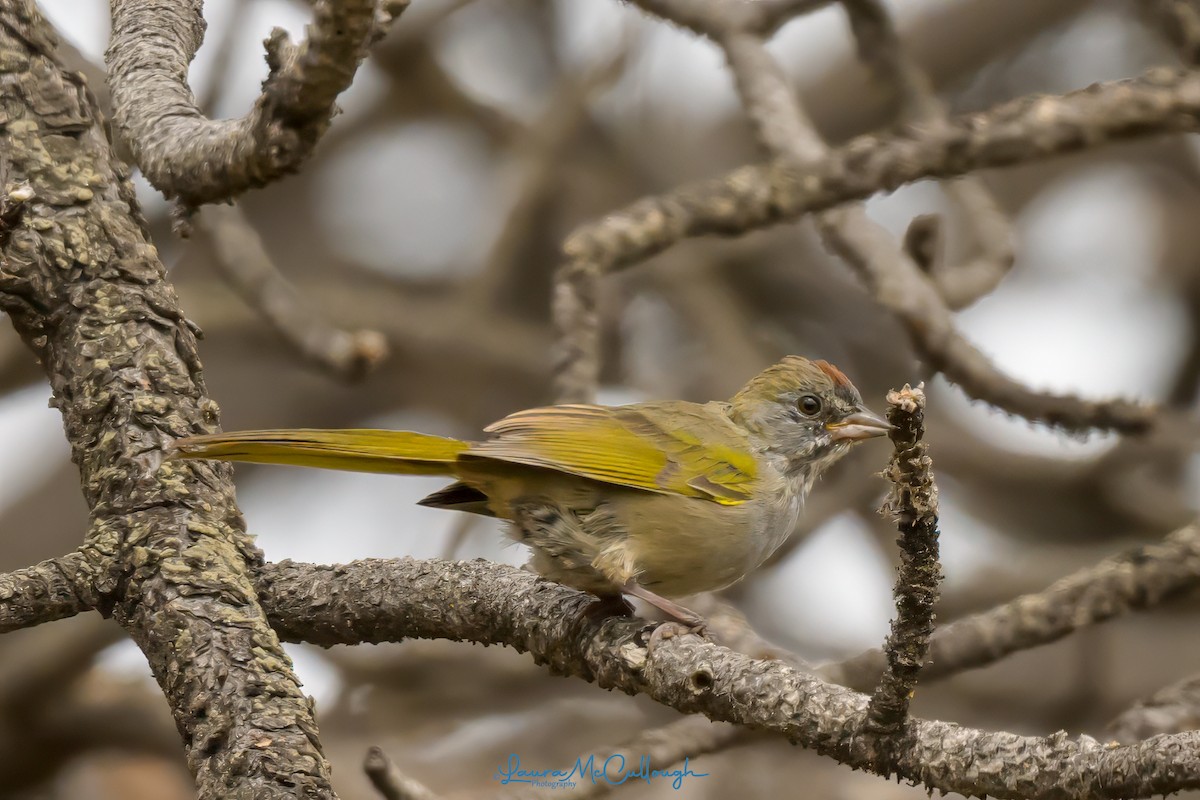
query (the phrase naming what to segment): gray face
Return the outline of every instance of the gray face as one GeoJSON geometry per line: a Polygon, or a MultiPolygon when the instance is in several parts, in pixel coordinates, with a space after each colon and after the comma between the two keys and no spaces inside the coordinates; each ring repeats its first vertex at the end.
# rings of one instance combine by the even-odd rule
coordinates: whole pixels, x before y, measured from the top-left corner
{"type": "Polygon", "coordinates": [[[843,456],[855,441],[887,434],[888,424],[865,408],[856,389],[850,385],[825,385],[784,389],[771,401],[764,405],[758,420],[760,432],[768,438],[768,448],[787,457],[791,470],[802,471],[813,479],[843,456]]]}
{"type": "Polygon", "coordinates": [[[849,451],[851,440],[834,438],[834,426],[861,409],[861,403],[857,391],[850,387],[824,388],[818,389],[799,388],[782,392],[773,402],[768,404],[762,431],[771,438],[771,449],[786,455],[794,468],[805,467],[807,471],[819,473],[849,451]]]}
{"type": "Polygon", "coordinates": [[[731,414],[754,435],[764,449],[787,459],[789,472],[804,472],[810,481],[846,453],[855,441],[886,434],[891,426],[863,406],[860,394],[846,376],[827,362],[810,360],[796,356],[789,356],[757,375],[731,401],[731,414]]]}

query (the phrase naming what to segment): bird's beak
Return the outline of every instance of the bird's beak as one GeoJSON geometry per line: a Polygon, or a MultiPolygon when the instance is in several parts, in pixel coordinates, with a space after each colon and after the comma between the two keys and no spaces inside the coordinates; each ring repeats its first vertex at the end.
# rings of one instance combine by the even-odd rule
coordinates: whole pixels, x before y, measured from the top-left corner
{"type": "Polygon", "coordinates": [[[857,441],[885,435],[893,428],[886,420],[869,411],[861,408],[855,412],[835,423],[829,423],[825,426],[834,441],[857,441]]]}

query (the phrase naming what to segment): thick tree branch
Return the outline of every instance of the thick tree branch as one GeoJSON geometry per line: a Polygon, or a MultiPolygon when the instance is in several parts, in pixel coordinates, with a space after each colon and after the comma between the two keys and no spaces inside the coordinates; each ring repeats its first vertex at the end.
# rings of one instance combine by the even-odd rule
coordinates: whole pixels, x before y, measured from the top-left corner
{"type": "MultiPolygon", "coordinates": [[[[1137,610],[1152,608],[1200,587],[1200,525],[1191,525],[1168,536],[1162,543],[1146,546],[1105,560],[1065,578],[1040,593],[1023,596],[998,607],[937,629],[931,637],[929,659],[920,674],[925,682],[946,678],[965,670],[991,664],[1015,652],[1051,643],[1085,627],[1137,610]]],[[[1155,734],[1182,732],[1200,704],[1190,707],[1186,703],[1194,678],[1163,690],[1119,717],[1112,725],[1114,737],[1129,744],[1155,734]]],[[[867,693],[877,686],[887,667],[887,655],[879,648],[844,661],[823,665],[811,671],[821,679],[867,693]]],[[[681,761],[684,756],[719,750],[750,740],[752,731],[738,727],[708,729],[697,722],[680,730],[703,732],[702,749],[688,750],[689,736],[681,734],[681,746],[667,765],[681,761]]],[[[733,647],[746,653],[739,640],[733,647]]]]}
{"type": "MultiPolygon", "coordinates": [[[[273,625],[285,639],[326,645],[436,638],[513,646],[557,674],[577,676],[606,688],[647,696],[678,710],[774,732],[856,768],[872,770],[873,760],[852,742],[866,721],[867,697],[801,673],[777,661],[759,661],[691,636],[669,638],[647,655],[648,626],[638,620],[612,618],[596,624],[585,613],[593,598],[518,569],[478,561],[454,563],[405,559],[361,561],[335,567],[286,562],[264,565],[258,589],[273,625]]],[[[1106,746],[1086,736],[1070,739],[1064,734],[1043,738],[979,731],[947,723],[910,719],[899,736],[895,774],[933,789],[1024,800],[1061,800],[1141,797],[1200,786],[1200,732],[1158,737],[1126,748],[1106,746]]]]}
{"type": "MultiPolygon", "coordinates": [[[[54,60],[55,35],[29,0],[0,5],[0,60],[14,67],[0,74],[0,105],[5,109],[0,144],[13,181],[29,183],[31,198],[0,252],[0,305],[45,368],[91,511],[91,526],[82,550],[89,572],[77,579],[92,588],[99,608],[116,619],[143,651],[173,714],[202,798],[332,797],[328,767],[318,743],[312,707],[258,604],[249,572],[262,557],[247,534],[235,504],[230,470],[212,464],[160,464],[161,449],[176,436],[214,430],[218,409],[202,386],[193,330],[181,312],[136,205],[127,169],[114,155],[86,85],[54,60]]],[[[146,4],[165,13],[155,24],[168,24],[168,3],[146,4]]],[[[138,34],[152,43],[151,28],[138,34]]]]}
{"type": "Polygon", "coordinates": [[[296,46],[281,29],[276,29],[266,43],[270,74],[251,113],[237,120],[209,120],[202,115],[187,83],[187,70],[203,39],[202,0],[111,0],[112,32],[106,58],[116,127],[129,143],[137,164],[150,182],[169,198],[179,198],[187,207],[224,200],[295,171],[323,135],[336,110],[335,99],[350,84],[373,38],[396,4],[388,4],[377,19],[377,0],[321,0],[315,3],[306,41],[296,46]]]}

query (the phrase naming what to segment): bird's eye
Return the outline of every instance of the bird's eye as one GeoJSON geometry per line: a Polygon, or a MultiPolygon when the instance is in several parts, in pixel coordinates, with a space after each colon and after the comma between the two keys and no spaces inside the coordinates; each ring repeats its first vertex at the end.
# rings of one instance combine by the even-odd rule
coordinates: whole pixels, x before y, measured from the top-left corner
{"type": "Polygon", "coordinates": [[[801,412],[807,416],[814,416],[820,412],[822,408],[822,403],[820,399],[814,395],[809,394],[801,397],[798,402],[798,407],[801,412]]]}

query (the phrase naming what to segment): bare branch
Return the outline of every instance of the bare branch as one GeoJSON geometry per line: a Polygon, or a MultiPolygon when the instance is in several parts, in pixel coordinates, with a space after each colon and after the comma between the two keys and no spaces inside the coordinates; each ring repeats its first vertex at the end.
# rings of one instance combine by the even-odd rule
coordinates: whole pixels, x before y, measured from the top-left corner
{"type": "Polygon", "coordinates": [[[1124,399],[1094,401],[1072,395],[1037,392],[998,369],[993,362],[958,331],[951,313],[933,284],[910,259],[899,257],[894,240],[887,232],[869,222],[859,207],[825,212],[818,222],[828,245],[864,278],[876,298],[903,322],[919,352],[928,364],[971,396],[1028,419],[1072,431],[1113,430],[1130,433],[1146,431],[1159,414],[1155,407],[1124,399]]]}
{"type": "Polygon", "coordinates": [[[330,323],[279,271],[266,251],[261,238],[237,206],[212,206],[199,215],[196,226],[206,232],[217,256],[216,264],[224,276],[241,297],[304,358],[342,379],[357,381],[373,370],[388,354],[387,341],[381,332],[370,330],[346,331],[330,323]]]}
{"type": "MultiPolygon", "coordinates": [[[[1112,139],[1195,128],[1200,110],[1200,75],[1159,70],[1135,80],[1100,85],[1064,96],[1020,100],[916,134],[862,137],[839,149],[827,152],[792,100],[782,73],[754,35],[734,34],[723,40],[747,107],[765,142],[786,157],[765,166],[741,168],[721,179],[686,186],[662,196],[647,198],[571,235],[565,248],[577,271],[605,272],[634,264],[687,237],[709,234],[735,235],[849,201],[923,177],[956,175],[984,166],[997,166],[1069,151],[1112,139]]],[[[860,209],[850,208],[822,214],[820,227],[827,243],[861,273],[879,300],[903,320],[928,362],[969,393],[1016,414],[1071,430],[1111,429],[1127,432],[1144,431],[1154,419],[1155,409],[1123,400],[1093,402],[1071,396],[1036,393],[1003,373],[956,331],[951,314],[932,283],[860,209]]]]}
{"type": "Polygon", "coordinates": [[[897,612],[884,648],[887,664],[880,683],[871,697],[867,711],[866,732],[876,736],[892,737],[899,733],[907,718],[910,697],[915,690],[918,676],[925,663],[934,626],[934,609],[942,576],[939,560],[937,517],[937,490],[933,480],[932,465],[923,439],[925,398],[922,386],[914,389],[906,385],[902,390],[888,393],[888,418],[894,427],[890,434],[895,450],[886,472],[893,489],[883,509],[896,517],[900,532],[901,562],[894,589],[897,612]]]}
{"type": "Polygon", "coordinates": [[[531,235],[545,225],[544,215],[554,198],[555,189],[559,186],[565,148],[573,139],[588,116],[592,99],[613,84],[622,74],[628,58],[628,41],[610,57],[580,75],[566,75],[551,94],[542,117],[527,130],[518,144],[517,158],[525,164],[519,188],[501,231],[490,251],[483,270],[469,285],[470,301],[482,305],[499,302],[505,283],[524,276],[519,270],[531,235]]]}
{"type": "MultiPolygon", "coordinates": [[[[933,634],[929,661],[923,674],[927,681],[992,663],[1014,652],[1054,642],[1085,626],[1096,624],[1130,612],[1151,608],[1200,587],[1200,524],[1192,524],[1167,536],[1162,542],[1144,546],[1109,558],[1063,578],[1044,591],[1023,596],[992,609],[943,626],[933,634]]],[[[858,689],[873,686],[886,666],[883,652],[873,649],[845,662],[821,667],[818,672],[831,681],[858,689]]]]}
{"type": "MultiPolygon", "coordinates": [[[[944,190],[963,209],[972,237],[981,253],[972,261],[951,267],[939,262],[931,274],[948,307],[957,310],[968,306],[995,288],[1014,263],[1012,226],[981,178],[969,175],[948,183],[944,190]]],[[[932,82],[904,48],[887,8],[880,0],[846,0],[843,4],[856,40],[860,59],[870,68],[878,81],[893,87],[901,102],[901,120],[917,128],[927,129],[945,124],[948,118],[946,107],[937,97],[932,82]]]]}
{"type": "Polygon", "coordinates": [[[1121,714],[1109,726],[1109,730],[1117,741],[1131,743],[1161,734],[1178,733],[1200,729],[1200,675],[1192,675],[1155,693],[1121,714]]]}
{"type": "MultiPolygon", "coordinates": [[[[867,697],[801,673],[777,661],[759,661],[688,635],[659,642],[652,655],[646,651],[647,626],[640,621],[613,617],[597,624],[586,613],[594,598],[514,568],[476,561],[455,563],[406,559],[368,560],[337,566],[320,566],[287,561],[263,566],[259,593],[273,625],[285,639],[326,645],[436,638],[513,646],[557,674],[571,675],[631,694],[644,694],[676,710],[774,732],[856,768],[872,770],[873,760],[851,742],[866,722],[867,697]]],[[[1132,746],[1111,747],[1084,736],[1072,739],[1063,734],[1042,738],[980,731],[943,722],[909,719],[897,741],[895,775],[933,789],[1024,800],[1071,800],[1143,797],[1200,786],[1200,732],[1158,737],[1132,746]]]]}
{"type": "Polygon", "coordinates": [[[1194,0],[1153,0],[1144,4],[1156,16],[1160,29],[1177,49],[1183,62],[1192,66],[1200,64],[1200,8],[1194,0]]]}
{"type": "MultiPolygon", "coordinates": [[[[1149,424],[1153,411],[1135,403],[1121,400],[1094,403],[1071,396],[1035,392],[1004,373],[957,331],[952,315],[932,282],[881,227],[871,221],[859,203],[818,214],[817,225],[828,248],[842,256],[864,279],[878,301],[904,321],[916,345],[930,365],[973,396],[1030,419],[1076,430],[1103,428],[1131,431],[1143,430],[1149,424]]],[[[782,70],[757,36],[739,33],[721,37],[741,98],[763,141],[774,154],[801,164],[823,164],[832,156],[797,102],[782,70]]],[[[908,92],[924,117],[936,114],[932,101],[924,100],[924,87],[911,67],[908,92]]],[[[946,122],[925,133],[930,136],[946,129],[946,122]]]]}
{"type": "Polygon", "coordinates": [[[0,633],[7,632],[73,616],[94,607],[93,602],[84,599],[91,591],[79,582],[83,557],[77,552],[62,557],[45,561],[33,566],[0,575],[0,633]]]}
{"type": "Polygon", "coordinates": [[[136,0],[111,0],[112,33],[106,57],[116,127],[130,144],[136,162],[149,181],[169,198],[178,198],[188,207],[224,200],[295,171],[323,135],[336,111],[335,98],[348,87],[379,28],[376,0],[320,0],[314,4],[314,15],[306,40],[297,46],[278,28],[266,42],[270,74],[251,113],[237,120],[208,120],[198,108],[186,80],[187,70],[203,38],[202,0],[147,3],[136,0]]]}
{"type": "Polygon", "coordinates": [[[1102,83],[1066,95],[1022,97],[977,114],[956,117],[939,130],[867,135],[855,138],[818,161],[799,164],[787,157],[762,165],[740,167],[722,177],[689,184],[662,195],[644,198],[592,225],[581,226],[568,239],[566,247],[569,257],[593,261],[607,271],[631,266],[687,238],[706,235],[736,236],[930,177],[951,178],[978,170],[1035,161],[1113,142],[1200,129],[1200,74],[1159,68],[1138,78],[1102,83]]]}
{"type": "Polygon", "coordinates": [[[553,320],[557,335],[554,381],[556,401],[560,403],[593,402],[599,382],[600,362],[600,318],[598,308],[599,285],[602,273],[591,263],[576,261],[561,267],[555,278],[553,301],[553,320]]]}
{"type": "Polygon", "coordinates": [[[363,764],[364,771],[375,788],[385,800],[438,800],[438,795],[419,782],[403,774],[378,746],[372,746],[368,751],[363,764]]]}

